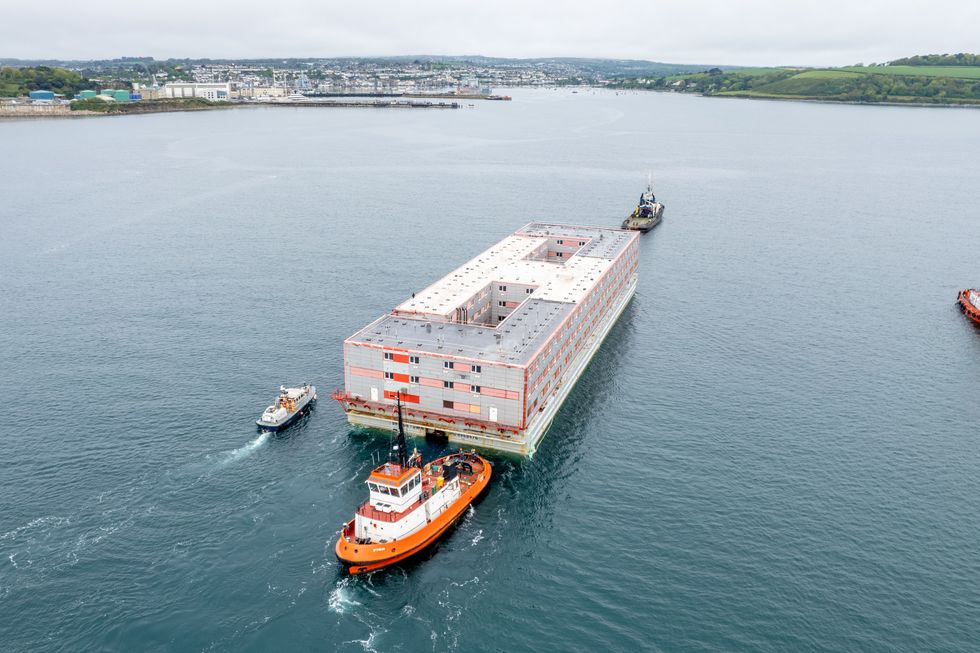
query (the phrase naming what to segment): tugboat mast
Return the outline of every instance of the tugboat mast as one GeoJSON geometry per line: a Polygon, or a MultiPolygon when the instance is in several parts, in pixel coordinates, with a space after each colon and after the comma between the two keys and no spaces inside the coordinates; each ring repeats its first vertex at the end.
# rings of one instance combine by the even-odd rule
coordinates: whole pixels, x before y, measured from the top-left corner
{"type": "Polygon", "coordinates": [[[405,435],[403,428],[400,395],[400,391],[396,391],[398,424],[397,445],[398,455],[398,464],[403,469],[408,468],[408,460],[407,445],[405,435]]]}

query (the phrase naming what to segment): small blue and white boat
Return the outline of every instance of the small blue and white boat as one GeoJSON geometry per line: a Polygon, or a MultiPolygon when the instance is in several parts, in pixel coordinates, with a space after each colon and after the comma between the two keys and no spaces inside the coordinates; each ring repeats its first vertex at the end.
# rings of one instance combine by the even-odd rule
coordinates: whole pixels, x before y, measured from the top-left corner
{"type": "Polygon", "coordinates": [[[316,400],[316,387],[309,383],[305,383],[302,387],[287,388],[281,385],[279,395],[276,399],[275,403],[267,408],[256,422],[257,426],[261,429],[275,431],[283,429],[305,413],[310,403],[316,400]]]}

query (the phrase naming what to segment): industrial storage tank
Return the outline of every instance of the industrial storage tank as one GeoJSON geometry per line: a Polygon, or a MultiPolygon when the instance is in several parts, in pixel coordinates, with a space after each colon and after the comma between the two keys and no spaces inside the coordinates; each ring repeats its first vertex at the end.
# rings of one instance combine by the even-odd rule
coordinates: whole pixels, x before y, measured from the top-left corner
{"type": "Polygon", "coordinates": [[[97,95],[96,91],[92,90],[83,90],[78,94],[78,98],[84,100],[93,98],[97,95]]]}
{"type": "Polygon", "coordinates": [[[130,102],[130,95],[129,91],[125,90],[115,90],[112,95],[113,99],[118,102],[130,102]]]}
{"type": "Polygon", "coordinates": [[[55,99],[55,95],[52,91],[48,90],[37,90],[29,92],[29,99],[37,101],[52,101],[55,99]]]}

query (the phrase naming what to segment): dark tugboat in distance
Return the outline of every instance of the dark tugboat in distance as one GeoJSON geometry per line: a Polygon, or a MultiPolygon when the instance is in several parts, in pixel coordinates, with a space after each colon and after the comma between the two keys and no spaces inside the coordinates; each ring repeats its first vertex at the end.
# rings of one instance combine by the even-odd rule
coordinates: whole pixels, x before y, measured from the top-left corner
{"type": "Polygon", "coordinates": [[[656,226],[661,222],[665,206],[656,200],[652,186],[651,180],[646,189],[641,195],[639,203],[632,213],[622,222],[621,229],[634,230],[646,233],[656,226]]]}

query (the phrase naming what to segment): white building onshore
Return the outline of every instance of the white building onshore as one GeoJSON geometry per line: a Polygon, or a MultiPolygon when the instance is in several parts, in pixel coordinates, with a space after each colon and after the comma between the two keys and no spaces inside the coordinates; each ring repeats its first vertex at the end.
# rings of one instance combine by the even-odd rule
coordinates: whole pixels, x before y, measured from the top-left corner
{"type": "Polygon", "coordinates": [[[231,84],[227,82],[223,83],[201,83],[179,82],[171,82],[164,85],[162,89],[161,98],[201,98],[214,101],[228,101],[231,97],[231,84]]]}

